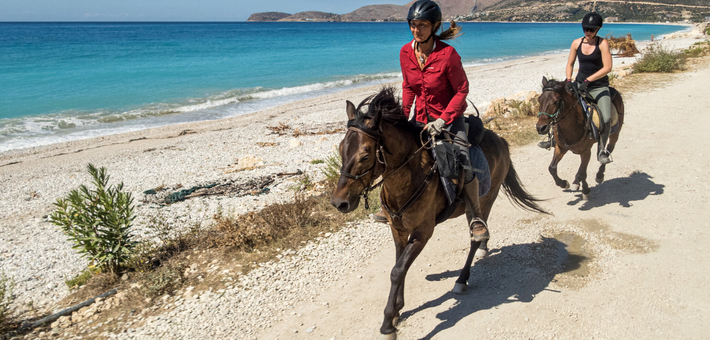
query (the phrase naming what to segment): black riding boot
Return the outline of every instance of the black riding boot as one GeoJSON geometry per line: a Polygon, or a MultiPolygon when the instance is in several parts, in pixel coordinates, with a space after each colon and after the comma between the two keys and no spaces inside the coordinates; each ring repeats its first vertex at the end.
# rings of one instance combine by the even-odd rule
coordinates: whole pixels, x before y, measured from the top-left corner
{"type": "Polygon", "coordinates": [[[475,178],[464,186],[464,200],[466,204],[466,213],[470,231],[471,239],[476,242],[484,241],[490,238],[486,223],[483,221],[482,216],[479,198],[479,183],[478,178],[475,178]]]}
{"type": "Polygon", "coordinates": [[[611,126],[610,122],[606,122],[608,123],[604,123],[603,129],[600,134],[600,139],[598,145],[598,161],[602,164],[607,164],[612,162],[612,159],[610,153],[607,148],[607,145],[611,130],[611,126]]]}

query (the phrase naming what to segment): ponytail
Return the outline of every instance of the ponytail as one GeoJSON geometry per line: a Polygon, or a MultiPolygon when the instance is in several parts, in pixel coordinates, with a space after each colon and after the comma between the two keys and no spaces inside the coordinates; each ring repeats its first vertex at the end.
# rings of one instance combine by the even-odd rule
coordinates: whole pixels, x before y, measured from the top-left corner
{"type": "Polygon", "coordinates": [[[461,26],[458,26],[455,21],[451,20],[450,23],[450,27],[446,30],[441,33],[442,34],[434,35],[440,40],[447,40],[456,38],[464,33],[461,32],[462,29],[461,26]]]}

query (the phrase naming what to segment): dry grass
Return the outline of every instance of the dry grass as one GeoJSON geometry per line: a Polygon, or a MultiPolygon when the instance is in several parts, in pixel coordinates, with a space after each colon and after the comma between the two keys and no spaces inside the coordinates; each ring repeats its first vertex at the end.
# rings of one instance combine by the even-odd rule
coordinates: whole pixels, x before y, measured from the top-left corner
{"type": "Polygon", "coordinates": [[[500,136],[506,139],[512,147],[516,147],[526,145],[532,142],[539,141],[540,138],[535,128],[535,124],[537,121],[537,112],[534,117],[528,116],[515,116],[507,117],[499,116],[487,123],[485,127],[495,132],[500,136]]]}
{"type": "Polygon", "coordinates": [[[605,37],[608,41],[611,50],[616,50],[619,57],[631,57],[636,54],[640,53],[636,46],[631,34],[627,34],[626,36],[618,37],[609,36],[605,37]]]}

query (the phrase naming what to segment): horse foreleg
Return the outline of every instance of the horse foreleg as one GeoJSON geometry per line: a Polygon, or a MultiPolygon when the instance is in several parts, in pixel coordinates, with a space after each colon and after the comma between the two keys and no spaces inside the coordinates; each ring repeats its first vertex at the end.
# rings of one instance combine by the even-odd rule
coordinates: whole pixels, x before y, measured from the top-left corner
{"type": "Polygon", "coordinates": [[[587,176],[587,169],[591,156],[591,150],[587,150],[580,155],[581,162],[577,173],[575,177],[575,181],[582,184],[582,192],[584,201],[589,199],[590,190],[588,184],[586,180],[587,176]]]}
{"type": "Polygon", "coordinates": [[[405,278],[408,270],[415,259],[421,252],[431,236],[434,228],[427,228],[426,232],[416,232],[411,235],[402,253],[398,259],[390,274],[391,286],[386,307],[384,311],[384,319],[380,330],[383,339],[396,339],[396,329],[394,325],[394,320],[399,316],[399,310],[404,306],[398,308],[397,304],[400,294],[402,294],[401,301],[403,301],[403,290],[405,278]]]}
{"type": "MultiPolygon", "coordinates": [[[[399,312],[404,306],[404,283],[403,281],[397,292],[397,296],[395,304],[395,308],[397,312],[393,320],[392,325],[397,326],[399,322],[400,313],[399,312]]],[[[405,235],[400,235],[395,232],[395,239],[396,259],[395,264],[398,262],[402,255],[407,244],[407,239],[405,235]]]]}
{"type": "Polygon", "coordinates": [[[548,169],[554,180],[556,185],[564,189],[564,190],[569,189],[570,186],[568,181],[562,179],[558,176],[557,171],[557,166],[560,161],[563,157],[567,150],[562,150],[559,144],[556,144],[555,150],[552,161],[548,169]]]}

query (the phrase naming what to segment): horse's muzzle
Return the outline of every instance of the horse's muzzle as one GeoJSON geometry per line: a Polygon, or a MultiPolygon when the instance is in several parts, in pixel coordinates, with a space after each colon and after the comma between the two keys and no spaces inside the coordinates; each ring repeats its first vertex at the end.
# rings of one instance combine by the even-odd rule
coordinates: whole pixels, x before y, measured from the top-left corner
{"type": "Polygon", "coordinates": [[[345,199],[337,195],[333,195],[331,199],[331,203],[336,209],[342,213],[348,213],[354,210],[358,207],[359,203],[359,199],[355,199],[353,203],[351,199],[345,199]]]}
{"type": "Polygon", "coordinates": [[[550,128],[549,124],[536,124],[536,127],[538,134],[543,135],[548,134],[550,128]]]}

